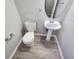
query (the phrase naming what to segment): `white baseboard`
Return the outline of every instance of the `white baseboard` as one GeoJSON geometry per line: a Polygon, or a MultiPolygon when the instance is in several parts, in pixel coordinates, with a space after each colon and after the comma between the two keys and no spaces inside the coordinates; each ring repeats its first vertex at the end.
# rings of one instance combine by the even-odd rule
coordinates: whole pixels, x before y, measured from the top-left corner
{"type": "MultiPolygon", "coordinates": [[[[56,35],[52,35],[52,37],[54,37],[57,43],[58,48],[60,53],[61,59],[64,59],[60,46],[58,41],[56,35]]],[[[21,43],[22,42],[22,38],[16,47],[13,52],[9,58],[10,59],[12,59],[17,49],[21,43]]],[[[43,34],[35,33],[35,35],[40,36],[46,36],[48,34],[43,34]]]]}
{"type": "MultiPolygon", "coordinates": [[[[47,36],[47,34],[45,34],[35,33],[35,35],[40,36],[47,36]]],[[[53,37],[54,37],[54,35],[50,36],[53,37]]]]}
{"type": "Polygon", "coordinates": [[[10,59],[12,59],[16,52],[16,51],[21,43],[22,42],[22,38],[19,43],[17,45],[13,52],[9,58],[10,59]]]}
{"type": "MultiPolygon", "coordinates": [[[[60,47],[59,43],[57,39],[56,35],[52,35],[51,37],[54,37],[56,41],[59,51],[61,58],[62,59],[64,59],[61,48],[60,47]]],[[[35,33],[35,35],[42,36],[47,36],[47,34],[43,34],[35,33]]]]}
{"type": "Polygon", "coordinates": [[[60,53],[61,59],[64,59],[64,57],[62,53],[62,51],[57,38],[55,34],[54,37],[56,41],[58,48],[60,53]]]}

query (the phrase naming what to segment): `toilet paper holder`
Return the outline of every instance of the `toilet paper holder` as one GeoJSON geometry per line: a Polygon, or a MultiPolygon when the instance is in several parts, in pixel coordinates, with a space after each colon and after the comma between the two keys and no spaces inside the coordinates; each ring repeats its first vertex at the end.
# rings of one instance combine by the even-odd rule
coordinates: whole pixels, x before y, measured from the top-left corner
{"type": "Polygon", "coordinates": [[[5,41],[8,41],[12,39],[14,35],[12,32],[9,36],[10,37],[5,38],[5,41]]]}

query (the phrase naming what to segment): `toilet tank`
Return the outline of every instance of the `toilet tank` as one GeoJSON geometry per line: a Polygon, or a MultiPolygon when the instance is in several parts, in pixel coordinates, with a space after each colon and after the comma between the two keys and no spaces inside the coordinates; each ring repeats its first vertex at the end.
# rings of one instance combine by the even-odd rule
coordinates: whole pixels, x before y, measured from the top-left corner
{"type": "Polygon", "coordinates": [[[25,25],[28,31],[30,32],[34,32],[36,29],[36,22],[26,21],[25,20],[25,25]]]}

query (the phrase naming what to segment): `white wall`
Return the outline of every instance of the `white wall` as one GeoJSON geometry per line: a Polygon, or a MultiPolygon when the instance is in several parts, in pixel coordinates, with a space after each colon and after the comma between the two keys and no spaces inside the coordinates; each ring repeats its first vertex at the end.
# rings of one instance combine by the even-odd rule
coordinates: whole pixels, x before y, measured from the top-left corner
{"type": "Polygon", "coordinates": [[[17,7],[20,14],[21,18],[25,23],[26,20],[31,21],[36,21],[37,23],[37,28],[36,32],[41,33],[46,33],[46,30],[44,26],[44,22],[45,20],[49,20],[46,14],[45,15],[44,5],[45,1],[44,3],[45,0],[15,0],[16,7],[17,7]]]}
{"type": "MultiPolygon", "coordinates": [[[[21,20],[25,22],[26,20],[31,21],[36,21],[37,23],[37,28],[36,32],[41,33],[46,33],[46,30],[44,26],[44,21],[46,20],[50,20],[46,15],[44,8],[44,6],[45,0],[14,0],[17,8],[18,8],[19,13],[21,18],[21,20]]],[[[65,58],[66,59],[73,59],[73,48],[74,50],[73,45],[73,38],[74,40],[73,35],[73,19],[72,21],[73,17],[73,5],[72,8],[70,10],[62,23],[63,26],[61,31],[60,32],[57,37],[58,37],[60,43],[61,49],[62,47],[63,54],[65,58]]],[[[65,10],[65,13],[67,13],[66,10],[67,6],[66,8],[66,4],[69,5],[72,3],[70,2],[74,0],[57,0],[59,1],[59,5],[58,5],[56,13],[56,17],[60,17],[58,16],[62,15],[62,11],[65,10]],[[64,4],[61,3],[64,2],[64,4]]],[[[69,6],[68,8],[70,8],[69,6]]]]}
{"type": "Polygon", "coordinates": [[[9,36],[12,32],[14,34],[13,38],[9,41],[7,42],[9,43],[5,43],[5,59],[9,59],[10,56],[17,45],[20,40],[22,36],[21,35],[22,24],[18,13],[17,11],[13,0],[5,0],[6,5],[5,6],[6,11],[5,9],[6,13],[5,14],[5,38],[9,37],[9,36]]]}
{"type": "Polygon", "coordinates": [[[73,2],[73,0],[58,0],[57,9],[56,8],[56,13],[55,17],[57,18],[54,19],[60,22],[65,19],[65,17],[69,10],[73,2]],[[62,3],[63,3],[63,4],[62,5],[62,3]]]}
{"type": "MultiPolygon", "coordinates": [[[[46,14],[45,11],[45,0],[14,0],[17,8],[19,12],[21,19],[21,20],[25,22],[27,20],[32,21],[36,21],[37,23],[37,28],[36,32],[41,33],[46,33],[46,30],[44,26],[44,22],[45,20],[49,20],[49,19],[46,14]]],[[[62,11],[64,10],[66,3],[67,5],[68,0],[58,0],[58,4],[59,2],[56,13],[56,17],[60,16],[62,11]],[[64,2],[64,4],[61,3],[64,2]]],[[[72,0],[70,0],[70,1],[71,1],[72,0]]]]}
{"type": "Polygon", "coordinates": [[[60,32],[57,37],[58,37],[59,42],[62,49],[63,54],[65,59],[74,59],[74,19],[73,21],[74,17],[74,5],[72,5],[72,6],[67,14],[67,15],[63,21],[62,24],[62,28],[60,32]]]}

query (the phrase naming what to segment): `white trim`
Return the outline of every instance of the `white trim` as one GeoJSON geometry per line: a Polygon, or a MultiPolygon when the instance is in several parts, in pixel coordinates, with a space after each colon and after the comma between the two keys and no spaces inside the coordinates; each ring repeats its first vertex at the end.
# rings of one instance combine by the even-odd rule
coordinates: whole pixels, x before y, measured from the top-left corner
{"type": "Polygon", "coordinates": [[[40,36],[46,36],[46,34],[36,33],[35,34],[35,35],[40,36]]]}
{"type": "Polygon", "coordinates": [[[64,59],[64,56],[63,56],[61,48],[56,36],[55,34],[54,37],[57,43],[58,48],[60,53],[61,59],[64,59]]]}
{"type": "MultiPolygon", "coordinates": [[[[47,34],[35,33],[35,35],[40,36],[47,36],[47,34]]],[[[54,37],[54,35],[50,36],[53,37],[54,37]]]]}
{"type": "MultiPolygon", "coordinates": [[[[60,53],[61,59],[64,59],[61,48],[60,47],[59,43],[57,39],[56,35],[52,35],[51,37],[54,37],[56,41],[58,48],[60,53]]],[[[46,36],[48,34],[43,34],[35,33],[35,35],[42,36],[46,36]]]]}
{"type": "MultiPolygon", "coordinates": [[[[58,48],[60,53],[61,59],[64,59],[61,48],[60,47],[59,43],[57,39],[56,35],[52,35],[52,37],[54,37],[57,43],[58,48]]],[[[22,38],[16,47],[13,52],[9,58],[10,59],[12,59],[17,49],[21,43],[22,42],[22,38]]],[[[43,34],[35,33],[35,35],[40,36],[46,36],[48,34],[43,34]]]]}
{"type": "Polygon", "coordinates": [[[9,58],[10,59],[12,59],[16,52],[16,51],[21,43],[22,42],[22,38],[19,43],[18,43],[16,47],[9,58]]]}

